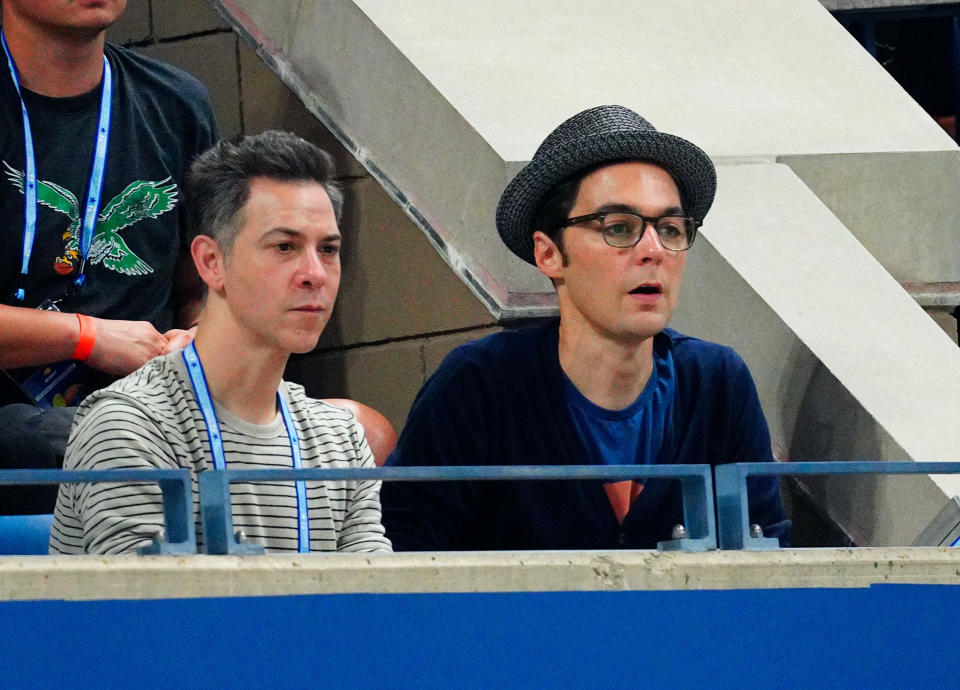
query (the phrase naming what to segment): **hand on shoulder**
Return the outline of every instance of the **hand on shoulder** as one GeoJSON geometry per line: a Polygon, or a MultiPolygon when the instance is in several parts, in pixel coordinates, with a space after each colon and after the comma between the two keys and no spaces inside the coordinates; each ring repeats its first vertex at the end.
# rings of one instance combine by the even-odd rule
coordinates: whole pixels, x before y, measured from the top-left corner
{"type": "Polygon", "coordinates": [[[165,355],[174,351],[186,348],[193,340],[198,327],[194,326],[188,329],[170,329],[162,335],[167,341],[165,346],[160,354],[165,355]]]}
{"type": "Polygon", "coordinates": [[[124,376],[134,371],[151,359],[164,353],[168,345],[168,339],[154,328],[149,322],[102,319],[93,319],[95,331],[95,343],[86,364],[96,369],[115,376],[124,376]]]}

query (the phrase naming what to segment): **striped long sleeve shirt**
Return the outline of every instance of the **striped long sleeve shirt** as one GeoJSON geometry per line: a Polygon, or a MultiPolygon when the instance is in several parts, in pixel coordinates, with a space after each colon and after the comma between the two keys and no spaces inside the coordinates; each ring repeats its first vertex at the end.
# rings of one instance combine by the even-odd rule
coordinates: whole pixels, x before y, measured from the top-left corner
{"type": "MultiPolygon", "coordinates": [[[[129,376],[91,395],[77,411],[63,469],[190,469],[192,477],[198,546],[202,550],[203,539],[196,475],[214,466],[206,428],[179,351],[153,360],[129,376]]],[[[50,543],[50,553],[84,553],[113,554],[133,551],[150,541],[163,525],[162,499],[157,483],[90,483],[60,485],[50,543]]],[[[306,482],[311,551],[390,551],[390,542],[384,535],[379,498],[380,482],[365,480],[306,482]]],[[[283,381],[280,391],[286,397],[300,440],[303,468],[374,467],[374,462],[362,428],[350,412],[307,397],[300,386],[283,381]]],[[[263,544],[268,552],[296,552],[298,545],[296,489],[293,482],[243,482],[230,485],[234,529],[242,529],[250,540],[263,544]]],[[[292,457],[286,430],[279,412],[272,424],[259,425],[248,423],[215,404],[228,469],[292,468],[292,457]]]]}

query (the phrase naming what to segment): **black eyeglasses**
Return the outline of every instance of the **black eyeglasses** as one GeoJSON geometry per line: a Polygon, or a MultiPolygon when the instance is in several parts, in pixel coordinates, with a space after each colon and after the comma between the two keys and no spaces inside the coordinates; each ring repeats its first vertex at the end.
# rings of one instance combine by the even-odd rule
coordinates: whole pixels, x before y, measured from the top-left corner
{"type": "Polygon", "coordinates": [[[636,213],[625,211],[611,211],[590,214],[567,219],[557,228],[559,229],[583,223],[596,221],[600,223],[600,228],[604,240],[608,245],[618,248],[630,248],[639,243],[648,223],[653,226],[664,249],[672,251],[684,251],[690,248],[695,238],[697,229],[701,223],[694,218],[676,215],[668,215],[657,217],[646,217],[636,213]]]}

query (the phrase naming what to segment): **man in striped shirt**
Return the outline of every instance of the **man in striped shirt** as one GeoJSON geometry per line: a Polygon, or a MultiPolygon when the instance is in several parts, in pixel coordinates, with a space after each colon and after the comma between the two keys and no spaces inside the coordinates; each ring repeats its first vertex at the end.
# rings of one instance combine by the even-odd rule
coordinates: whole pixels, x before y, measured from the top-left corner
{"type": "MultiPolygon", "coordinates": [[[[302,467],[371,467],[375,465],[362,428],[351,413],[307,397],[301,387],[281,380],[289,354],[313,349],[330,316],[339,285],[341,236],[337,226],[343,196],[332,180],[332,162],[325,152],[291,134],[268,132],[233,143],[221,142],[194,162],[186,187],[188,222],[193,237],[190,252],[208,292],[193,347],[154,359],[129,376],[89,397],[78,411],[65,458],[65,469],[188,468],[192,472],[196,494],[196,473],[219,466],[235,469],[302,467]]],[[[390,551],[380,520],[379,481],[354,481],[238,483],[231,485],[234,526],[270,551],[390,551]]],[[[49,550],[56,553],[128,553],[149,542],[163,525],[161,496],[155,484],[89,484],[61,485],[49,550]]],[[[203,537],[197,508],[197,538],[202,549],[203,537]]]]}

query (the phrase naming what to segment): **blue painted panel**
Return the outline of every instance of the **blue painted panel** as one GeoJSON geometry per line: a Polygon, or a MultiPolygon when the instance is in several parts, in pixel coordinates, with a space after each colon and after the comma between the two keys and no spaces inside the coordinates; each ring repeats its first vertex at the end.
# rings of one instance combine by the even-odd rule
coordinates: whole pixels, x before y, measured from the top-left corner
{"type": "Polygon", "coordinates": [[[604,592],[400,595],[336,595],[99,602],[0,602],[0,688],[71,687],[286,687],[326,685],[336,687],[745,687],[810,688],[956,687],[959,681],[952,663],[960,587],[921,585],[889,585],[856,590],[818,589],[669,592],[604,592]]]}

